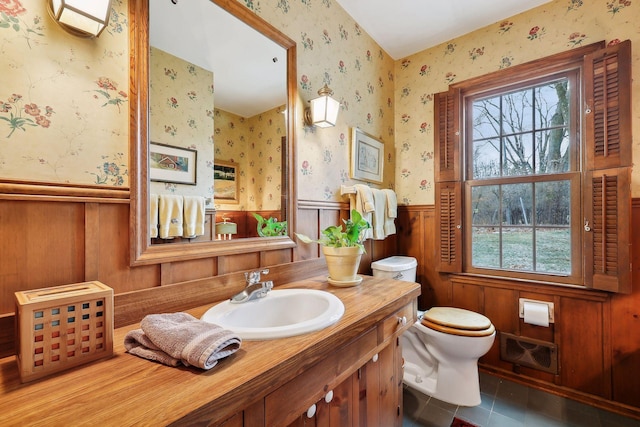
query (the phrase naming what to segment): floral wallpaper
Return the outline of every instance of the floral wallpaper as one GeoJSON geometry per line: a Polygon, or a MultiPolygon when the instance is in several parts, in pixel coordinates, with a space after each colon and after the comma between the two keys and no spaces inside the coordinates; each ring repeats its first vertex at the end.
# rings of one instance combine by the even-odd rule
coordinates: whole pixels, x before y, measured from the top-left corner
{"type": "Polygon", "coordinates": [[[150,105],[149,126],[150,139],[152,142],[197,150],[196,185],[175,184],[152,181],[150,188],[153,194],[175,194],[201,196],[208,198],[213,197],[213,138],[214,76],[212,72],[183,60],[159,49],[151,47],[150,52],[150,82],[149,101],[150,105]]]}
{"type": "Polygon", "coordinates": [[[395,162],[394,137],[394,62],[340,6],[335,0],[284,0],[272,1],[238,0],[243,4],[297,42],[298,106],[296,126],[297,147],[296,172],[299,200],[310,200],[345,201],[340,195],[340,184],[351,185],[358,182],[349,178],[350,140],[350,129],[355,126],[384,142],[384,181],[375,187],[393,188],[395,162]],[[318,96],[316,92],[326,84],[334,91],[333,97],[342,103],[337,125],[332,128],[318,128],[303,126],[303,108],[309,106],[308,101],[318,96]]]}
{"type": "Polygon", "coordinates": [[[0,178],[83,185],[128,186],[128,133],[129,119],[128,88],[129,80],[128,53],[127,2],[120,0],[113,1],[109,25],[98,40],[82,39],[66,33],[49,17],[45,1],[1,0],[0,5],[0,56],[2,60],[2,71],[0,75],[0,178]]]}
{"type": "MultiPolygon", "coordinates": [[[[637,27],[640,14],[640,0],[554,0],[540,7],[499,22],[398,61],[395,65],[396,82],[395,93],[395,117],[397,158],[395,179],[399,202],[409,205],[434,204],[434,139],[433,94],[446,90],[449,84],[570,49],[604,40],[608,44],[627,39],[632,39],[633,77],[632,98],[633,106],[634,164],[640,164],[640,32],[637,27]]],[[[640,170],[635,169],[632,180],[632,194],[636,197],[640,196],[640,170]]]]}
{"type": "Polygon", "coordinates": [[[252,117],[245,118],[220,109],[214,109],[215,132],[214,136],[215,146],[215,159],[237,163],[239,170],[238,182],[239,186],[239,204],[227,204],[215,202],[216,208],[228,210],[279,210],[281,205],[282,139],[286,133],[284,117],[282,113],[284,106],[280,106],[252,117]]]}
{"type": "MultiPolygon", "coordinates": [[[[385,146],[383,187],[396,189],[401,204],[414,205],[433,204],[433,94],[444,90],[452,83],[593,42],[631,39],[633,44],[633,106],[634,162],[639,164],[640,112],[640,59],[640,34],[636,20],[640,13],[640,0],[554,0],[528,12],[506,19],[409,57],[393,61],[334,0],[237,0],[296,41],[298,56],[298,110],[296,114],[297,149],[295,166],[299,199],[340,201],[340,184],[352,185],[355,181],[349,179],[350,129],[356,126],[381,140],[385,146]],[[342,102],[337,127],[323,129],[307,127],[303,124],[303,109],[326,82],[333,90],[335,98],[342,102]]],[[[0,178],[84,184],[128,186],[128,57],[127,0],[114,0],[109,28],[98,39],[90,40],[74,37],[61,30],[48,16],[44,1],[2,0],[0,4],[0,52],[3,64],[0,84],[0,178]]],[[[633,197],[640,197],[640,171],[637,167],[632,176],[633,197]]],[[[264,200],[255,203],[266,207],[264,200]]],[[[263,186],[263,193],[272,192],[263,186]]]]}

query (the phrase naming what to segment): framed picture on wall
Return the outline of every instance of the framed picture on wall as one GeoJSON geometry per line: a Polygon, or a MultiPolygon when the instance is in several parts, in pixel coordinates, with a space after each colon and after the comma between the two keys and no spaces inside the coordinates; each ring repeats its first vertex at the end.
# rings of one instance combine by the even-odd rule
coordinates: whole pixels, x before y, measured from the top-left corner
{"type": "Polygon", "coordinates": [[[353,179],[377,183],[381,183],[383,179],[384,149],[383,143],[357,128],[352,128],[351,143],[351,153],[350,176],[353,179]]]}
{"type": "Polygon", "coordinates": [[[238,203],[238,198],[239,188],[238,183],[239,173],[238,164],[233,162],[214,160],[214,203],[238,203]]]}
{"type": "Polygon", "coordinates": [[[197,150],[186,148],[173,146],[152,142],[149,143],[149,170],[150,180],[157,181],[192,185],[196,185],[197,177],[196,172],[197,150]]]}

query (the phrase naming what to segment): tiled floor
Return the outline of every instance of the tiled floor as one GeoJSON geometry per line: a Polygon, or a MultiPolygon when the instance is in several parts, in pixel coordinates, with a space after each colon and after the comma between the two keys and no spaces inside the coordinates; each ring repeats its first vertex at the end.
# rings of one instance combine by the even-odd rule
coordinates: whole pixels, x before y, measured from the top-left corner
{"type": "Polygon", "coordinates": [[[628,418],[535,389],[489,375],[481,373],[480,378],[482,404],[476,407],[459,407],[424,395],[405,386],[404,391],[404,427],[426,426],[431,427],[449,427],[454,416],[482,427],[551,427],[564,426],[587,427],[640,427],[640,421],[628,418]]]}

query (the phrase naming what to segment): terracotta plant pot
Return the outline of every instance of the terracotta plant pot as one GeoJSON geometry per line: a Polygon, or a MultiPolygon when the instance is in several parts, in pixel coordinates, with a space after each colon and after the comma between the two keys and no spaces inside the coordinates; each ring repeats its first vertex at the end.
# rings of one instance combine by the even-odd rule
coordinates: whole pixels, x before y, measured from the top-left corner
{"type": "Polygon", "coordinates": [[[321,246],[326,260],[329,273],[329,277],[332,281],[341,282],[355,282],[357,279],[357,274],[361,257],[363,253],[362,249],[358,247],[335,247],[321,246]]]}

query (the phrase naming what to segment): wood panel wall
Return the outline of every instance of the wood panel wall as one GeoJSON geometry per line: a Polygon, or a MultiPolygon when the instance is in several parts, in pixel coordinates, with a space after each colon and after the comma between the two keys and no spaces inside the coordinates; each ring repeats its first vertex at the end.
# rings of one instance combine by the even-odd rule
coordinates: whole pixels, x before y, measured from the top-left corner
{"type": "MultiPolygon", "coordinates": [[[[460,275],[439,274],[434,270],[435,242],[435,218],[433,206],[399,207],[398,229],[398,252],[418,258],[417,280],[422,286],[422,295],[419,301],[419,308],[448,305],[470,309],[487,315],[499,331],[557,344],[560,369],[558,375],[506,362],[500,358],[499,336],[490,351],[481,361],[482,368],[504,377],[604,408],[640,418],[640,361],[640,250],[633,251],[632,260],[633,293],[626,295],[554,286],[536,285],[528,283],[460,275]],[[518,298],[528,298],[554,302],[556,322],[547,328],[525,324],[518,314],[518,298]]],[[[632,208],[633,230],[640,229],[640,199],[635,199],[632,208]]],[[[632,247],[640,248],[640,233],[632,233],[632,247]]]]}
{"type": "MultiPolygon", "coordinates": [[[[504,376],[599,406],[640,417],[640,383],[636,379],[640,369],[640,250],[633,253],[634,292],[629,295],[614,295],[605,293],[512,283],[508,281],[477,280],[440,275],[433,268],[435,256],[434,232],[435,218],[433,206],[399,207],[398,234],[381,241],[368,241],[359,273],[371,274],[370,262],[398,253],[418,259],[417,281],[423,285],[419,305],[422,310],[435,305],[456,305],[477,310],[488,315],[501,330],[558,344],[561,370],[555,375],[513,365],[500,360],[497,346],[481,361],[483,368],[504,376]],[[517,317],[515,306],[519,295],[555,301],[557,321],[552,328],[541,330],[525,324],[517,317]]],[[[226,298],[243,287],[241,272],[258,267],[273,267],[279,277],[292,279],[288,271],[303,275],[305,270],[315,273],[324,269],[318,245],[300,244],[292,249],[258,252],[136,267],[129,267],[128,198],[86,198],[82,196],[66,198],[44,196],[18,197],[0,196],[0,238],[4,242],[0,258],[0,356],[13,354],[13,294],[17,291],[97,279],[113,288],[118,302],[123,305],[116,323],[122,326],[136,321],[162,300],[161,286],[190,284],[178,304],[200,301],[198,295],[216,299],[226,298]]],[[[327,225],[336,224],[348,215],[348,203],[300,200],[298,204],[297,231],[316,238],[327,225]]],[[[633,202],[633,228],[640,228],[640,199],[633,202]]],[[[640,233],[633,233],[632,244],[640,248],[640,233]]]]}
{"type": "MultiPolygon", "coordinates": [[[[193,304],[206,294],[212,301],[224,299],[240,291],[244,285],[242,272],[268,266],[281,277],[290,280],[293,276],[287,276],[286,271],[296,272],[298,278],[304,275],[297,263],[309,271],[318,272],[317,263],[310,269],[307,262],[322,258],[319,246],[302,244],[290,249],[250,252],[241,254],[133,267],[129,266],[129,202],[127,198],[105,198],[38,196],[0,196],[0,238],[4,243],[0,259],[0,357],[14,354],[14,292],[93,280],[99,280],[114,289],[117,301],[125,301],[130,310],[116,310],[119,315],[115,323],[122,325],[139,321],[143,315],[153,311],[165,294],[158,288],[171,285],[206,281],[201,294],[191,288],[185,291],[186,295],[168,307],[193,304]]],[[[313,236],[318,236],[320,230],[330,225],[338,224],[349,215],[349,203],[301,201],[298,207],[298,231],[313,236]]],[[[396,237],[390,237],[383,241],[369,241],[366,245],[367,253],[361,261],[360,274],[370,274],[370,262],[396,253],[396,237]]],[[[319,265],[325,269],[324,262],[319,265]]]]}

